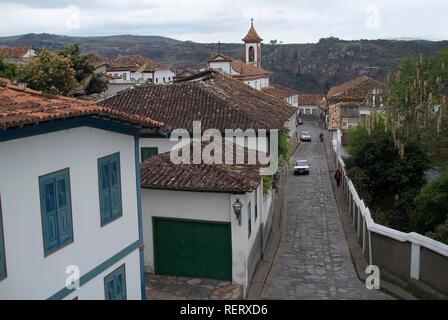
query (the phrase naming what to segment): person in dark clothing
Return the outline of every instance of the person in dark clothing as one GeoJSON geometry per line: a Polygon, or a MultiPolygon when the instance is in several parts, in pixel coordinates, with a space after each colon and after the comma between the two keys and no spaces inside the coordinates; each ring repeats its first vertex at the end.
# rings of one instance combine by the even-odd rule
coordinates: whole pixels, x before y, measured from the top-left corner
{"type": "Polygon", "coordinates": [[[342,175],[340,170],[338,169],[337,169],[335,174],[335,178],[337,185],[338,188],[340,185],[342,175]]]}

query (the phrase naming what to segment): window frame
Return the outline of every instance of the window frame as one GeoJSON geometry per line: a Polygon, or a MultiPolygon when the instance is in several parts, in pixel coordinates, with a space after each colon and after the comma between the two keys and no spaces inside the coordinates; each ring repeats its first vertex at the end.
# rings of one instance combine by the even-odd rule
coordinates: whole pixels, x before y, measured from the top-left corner
{"type": "MultiPolygon", "coordinates": [[[[121,176],[121,162],[120,151],[115,153],[111,154],[97,159],[98,184],[98,193],[99,199],[98,197],[99,202],[100,222],[101,228],[123,217],[122,181],[121,176]],[[118,174],[117,176],[119,181],[118,190],[120,197],[120,207],[119,214],[114,215],[112,207],[112,190],[109,191],[111,195],[110,194],[111,208],[111,215],[109,219],[104,217],[105,214],[103,210],[104,209],[103,205],[103,201],[102,192],[103,194],[101,169],[103,161],[107,161],[110,163],[112,159],[117,160],[118,164],[118,174]]],[[[109,180],[111,180],[112,174],[112,170],[109,173],[109,180]]],[[[111,181],[110,183],[110,190],[111,188],[111,181]]]]}
{"type": "MultiPolygon", "coordinates": [[[[41,217],[42,239],[43,241],[44,257],[47,257],[56,252],[68,246],[74,242],[73,214],[72,205],[71,189],[71,185],[70,168],[65,168],[60,170],[45,174],[38,177],[39,194],[41,217]],[[59,174],[66,174],[67,184],[68,189],[66,191],[66,203],[67,203],[66,207],[69,212],[69,217],[71,232],[69,240],[64,243],[58,245],[54,247],[48,248],[46,241],[45,233],[47,230],[45,226],[46,221],[45,217],[47,213],[44,210],[44,203],[43,199],[44,193],[42,189],[45,179],[53,178],[54,180],[59,174]]],[[[58,219],[59,215],[57,208],[57,203],[56,206],[56,215],[58,219]]],[[[58,242],[60,242],[60,233],[58,232],[58,242]]],[[[55,200],[57,198],[57,194],[55,194],[55,200]]],[[[58,230],[59,232],[59,224],[58,226],[58,230]]]]}
{"type": "Polygon", "coordinates": [[[124,262],[123,264],[119,266],[103,278],[104,286],[104,294],[105,294],[104,298],[105,300],[114,301],[120,301],[116,299],[116,284],[114,287],[115,299],[108,299],[107,290],[107,284],[112,277],[115,279],[115,277],[119,274],[117,273],[122,273],[122,277],[123,281],[122,284],[124,299],[119,299],[122,300],[127,300],[127,291],[126,270],[126,265],[124,262]]]}
{"type": "Polygon", "coordinates": [[[143,162],[148,159],[159,154],[159,148],[157,147],[141,147],[140,150],[140,161],[143,162]],[[143,159],[143,150],[145,149],[155,149],[156,152],[157,153],[145,159],[143,159]]]}
{"type": "Polygon", "coordinates": [[[1,194],[0,197],[0,253],[3,257],[3,262],[0,261],[1,265],[0,266],[0,282],[5,279],[7,278],[7,270],[6,257],[6,253],[5,242],[3,224],[2,211],[1,194]]]}

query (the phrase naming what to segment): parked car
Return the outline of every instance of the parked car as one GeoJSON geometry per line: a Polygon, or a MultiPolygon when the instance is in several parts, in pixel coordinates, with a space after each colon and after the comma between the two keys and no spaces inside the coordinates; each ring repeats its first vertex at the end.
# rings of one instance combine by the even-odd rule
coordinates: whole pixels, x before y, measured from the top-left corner
{"type": "Polygon", "coordinates": [[[304,174],[308,175],[310,173],[309,168],[309,162],[306,160],[297,160],[294,165],[294,175],[304,174]]]}
{"type": "Polygon", "coordinates": [[[298,118],[297,121],[297,125],[303,125],[303,119],[302,118],[298,118]]]}
{"type": "Polygon", "coordinates": [[[300,140],[303,141],[307,141],[311,142],[311,136],[310,132],[306,131],[302,131],[300,135],[300,140]]]}

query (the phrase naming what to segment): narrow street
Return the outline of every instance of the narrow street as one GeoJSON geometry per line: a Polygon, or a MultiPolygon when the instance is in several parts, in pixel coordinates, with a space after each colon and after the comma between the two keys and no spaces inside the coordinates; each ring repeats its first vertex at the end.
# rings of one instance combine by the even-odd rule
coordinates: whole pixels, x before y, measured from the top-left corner
{"type": "MultiPolygon", "coordinates": [[[[346,240],[332,188],[326,157],[324,144],[320,142],[319,135],[321,131],[316,122],[305,121],[304,125],[298,127],[298,131],[310,131],[312,138],[312,142],[303,142],[295,153],[293,159],[307,159],[310,163],[310,176],[294,176],[291,172],[287,180],[286,201],[283,236],[272,266],[259,299],[383,299],[388,298],[383,293],[368,290],[365,286],[357,277],[346,240]]],[[[327,131],[323,131],[327,140],[327,131]]]]}

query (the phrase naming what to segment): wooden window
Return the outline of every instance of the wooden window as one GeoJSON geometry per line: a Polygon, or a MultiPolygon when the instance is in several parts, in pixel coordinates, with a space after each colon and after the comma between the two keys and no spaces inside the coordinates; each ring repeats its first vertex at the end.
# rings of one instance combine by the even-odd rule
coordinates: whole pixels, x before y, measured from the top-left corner
{"type": "Polygon", "coordinates": [[[0,200],[0,281],[6,278],[7,274],[6,269],[6,262],[5,247],[3,229],[2,217],[1,198],[0,200]]]}
{"type": "Polygon", "coordinates": [[[69,169],[65,169],[60,171],[39,177],[40,196],[44,247],[44,251],[46,256],[73,242],[72,218],[69,169]]]}
{"type": "Polygon", "coordinates": [[[99,190],[100,204],[101,226],[103,226],[113,221],[122,216],[121,182],[120,159],[120,153],[114,154],[98,159],[98,176],[99,190]]]}
{"type": "Polygon", "coordinates": [[[105,300],[126,300],[126,278],[125,265],[122,265],[110,274],[104,278],[105,294],[105,300]]]}
{"type": "Polygon", "coordinates": [[[158,148],[156,147],[144,147],[142,148],[141,149],[141,162],[142,162],[158,154],[158,148]]]}

